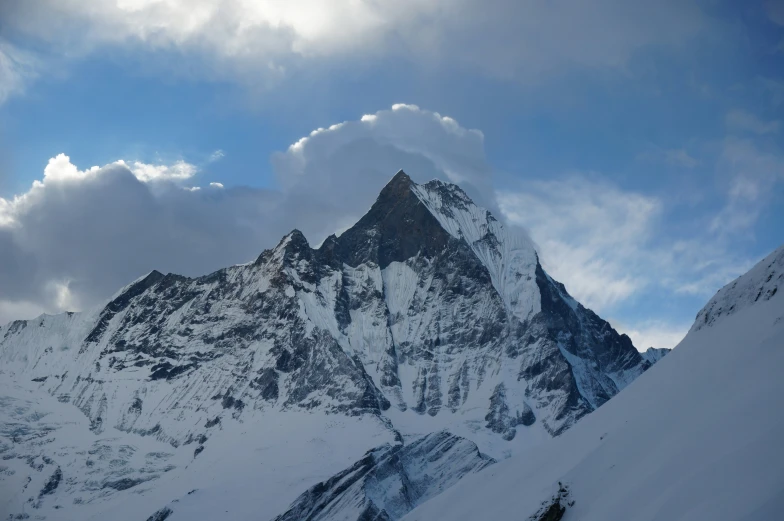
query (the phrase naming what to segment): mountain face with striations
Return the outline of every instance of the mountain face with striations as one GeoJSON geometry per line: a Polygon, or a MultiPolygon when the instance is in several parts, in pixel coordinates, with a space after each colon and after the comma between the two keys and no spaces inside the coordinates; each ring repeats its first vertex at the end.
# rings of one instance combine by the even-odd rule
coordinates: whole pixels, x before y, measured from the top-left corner
{"type": "MultiPolygon", "coordinates": [[[[487,211],[475,205],[458,186],[437,181],[417,185],[402,170],[387,184],[369,211],[351,228],[314,249],[296,229],[254,261],[195,278],[153,272],[122,289],[103,309],[14,322],[0,329],[0,363],[5,376],[81,410],[93,436],[100,438],[123,433],[182,452],[186,447],[195,464],[254,433],[280,424],[292,441],[305,435],[295,418],[351,433],[361,423],[364,434],[354,439],[344,455],[319,467],[303,467],[297,494],[329,477],[365,457],[373,447],[403,445],[444,429],[490,456],[468,458],[472,469],[559,434],[623,389],[653,363],[640,355],[629,339],[575,300],[543,270],[529,239],[506,228],[487,211]]],[[[372,457],[386,460],[400,457],[388,448],[372,457]]],[[[281,494],[289,503],[297,496],[281,494]]]]}

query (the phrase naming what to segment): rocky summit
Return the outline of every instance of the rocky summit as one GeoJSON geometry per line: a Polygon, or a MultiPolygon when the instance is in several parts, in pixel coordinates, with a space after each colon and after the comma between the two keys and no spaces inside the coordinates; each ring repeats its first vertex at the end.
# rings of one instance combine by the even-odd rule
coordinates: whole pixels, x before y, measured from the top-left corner
{"type": "MultiPolygon", "coordinates": [[[[416,184],[402,170],[386,185],[367,214],[340,236],[330,236],[317,248],[311,247],[303,234],[295,230],[251,263],[228,267],[197,279],[154,271],[123,288],[101,309],[14,322],[0,330],[0,361],[5,375],[27,383],[82,411],[94,436],[120,432],[156,440],[174,449],[191,444],[198,456],[216,432],[236,427],[251,433],[254,425],[307,413],[329,418],[370,418],[399,443],[444,430],[475,443],[494,457],[502,457],[531,440],[560,435],[580,418],[605,403],[661,356],[643,358],[628,338],[574,299],[543,270],[531,241],[522,233],[504,227],[490,212],[475,205],[460,187],[439,181],[416,184]]],[[[403,455],[387,449],[364,458],[389,460],[403,455]]],[[[488,459],[472,459],[471,468],[483,466],[488,459]]],[[[363,442],[373,448],[376,439],[363,442]]]]}

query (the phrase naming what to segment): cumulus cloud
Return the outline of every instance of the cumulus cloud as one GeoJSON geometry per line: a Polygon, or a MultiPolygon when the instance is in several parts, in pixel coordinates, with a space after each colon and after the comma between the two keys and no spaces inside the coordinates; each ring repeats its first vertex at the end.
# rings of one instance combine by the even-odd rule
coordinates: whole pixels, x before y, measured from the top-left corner
{"type": "Polygon", "coordinates": [[[332,223],[338,222],[338,228],[345,228],[365,213],[380,189],[393,173],[401,169],[407,171],[415,180],[422,181],[438,178],[458,183],[485,205],[493,206],[491,170],[485,160],[483,133],[464,128],[453,119],[412,105],[396,104],[390,109],[366,115],[358,120],[345,122],[315,130],[271,158],[278,182],[286,193],[294,194],[297,199],[296,213],[290,218],[318,243],[334,230],[332,223]],[[335,216],[336,222],[329,218],[320,220],[317,215],[335,216]]]}
{"type": "Polygon", "coordinates": [[[182,161],[164,165],[122,160],[101,167],[79,168],[63,153],[49,160],[42,177],[26,193],[0,201],[0,321],[69,309],[82,309],[99,303],[129,281],[153,269],[197,276],[233,263],[250,261],[295,227],[301,229],[314,245],[335,231],[347,228],[368,209],[382,187],[401,167],[420,180],[435,178],[457,181],[479,194],[488,194],[490,170],[485,163],[482,132],[465,129],[453,119],[407,104],[312,132],[272,158],[281,190],[276,191],[224,186],[212,181],[206,189],[197,189],[198,167],[182,161]]]}
{"type": "Polygon", "coordinates": [[[83,55],[94,50],[115,47],[168,52],[208,59],[212,73],[250,79],[254,82],[279,79],[290,69],[331,58],[358,65],[362,59],[397,58],[428,64],[448,64],[482,70],[493,75],[536,82],[562,70],[576,67],[599,68],[623,68],[637,51],[656,45],[679,45],[702,33],[708,23],[697,2],[625,0],[598,0],[590,3],[574,0],[543,2],[536,0],[382,0],[373,2],[304,0],[223,1],[219,0],[125,0],[108,2],[100,0],[35,0],[0,3],[0,18],[13,32],[39,41],[70,55],[83,55]]]}
{"type": "Polygon", "coordinates": [[[189,191],[170,181],[182,178],[190,170],[177,163],[167,166],[120,161],[104,166],[80,170],[63,154],[51,159],[45,170],[43,179],[35,182],[29,191],[10,200],[0,199],[0,308],[5,318],[17,318],[42,311],[51,312],[89,307],[110,295],[125,283],[154,268],[191,274],[205,273],[220,266],[253,258],[269,240],[269,235],[259,224],[267,219],[264,203],[273,197],[267,192],[245,188],[205,193],[189,191]]]}
{"type": "MultiPolygon", "coordinates": [[[[149,164],[138,161],[126,162],[122,159],[113,163],[127,168],[139,181],[146,183],[166,181],[171,182],[178,182],[187,180],[194,176],[198,170],[195,165],[180,160],[170,165],[162,164],[149,164]]],[[[62,153],[50,159],[44,170],[44,182],[36,181],[36,185],[41,185],[47,181],[59,181],[63,182],[72,181],[77,182],[98,174],[101,169],[97,166],[81,171],[72,163],[67,155],[62,153]]]]}

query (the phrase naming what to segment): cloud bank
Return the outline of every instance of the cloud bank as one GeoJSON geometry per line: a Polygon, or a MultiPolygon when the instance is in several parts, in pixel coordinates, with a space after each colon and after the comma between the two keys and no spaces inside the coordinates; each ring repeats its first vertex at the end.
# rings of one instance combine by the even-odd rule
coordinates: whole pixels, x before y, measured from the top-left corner
{"type": "MultiPolygon", "coordinates": [[[[429,66],[436,64],[481,71],[494,76],[535,83],[570,68],[623,69],[636,52],[654,46],[678,46],[703,33],[710,23],[697,2],[625,0],[598,0],[588,3],[577,0],[538,1],[534,0],[379,0],[375,2],[302,0],[231,0],[30,0],[0,3],[0,16],[9,33],[71,57],[82,56],[98,50],[124,49],[202,59],[210,65],[208,74],[242,80],[255,85],[275,82],[292,70],[326,60],[337,60],[355,67],[387,58],[400,59],[429,66]]],[[[167,61],[167,74],[180,59],[167,61]]]]}

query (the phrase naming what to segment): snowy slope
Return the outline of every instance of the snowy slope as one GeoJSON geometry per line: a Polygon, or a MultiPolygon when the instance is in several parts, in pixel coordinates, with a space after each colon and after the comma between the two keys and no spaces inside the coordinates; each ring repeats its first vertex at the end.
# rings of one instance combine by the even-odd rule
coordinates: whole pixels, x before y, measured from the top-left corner
{"type": "Polygon", "coordinates": [[[781,293],[784,246],[766,258],[748,273],[721,290],[698,315],[695,326],[677,348],[608,403],[561,436],[532,451],[515,456],[465,480],[407,515],[406,521],[445,519],[464,521],[495,519],[532,519],[558,495],[559,481],[569,493],[561,503],[566,509],[563,519],[584,521],[618,519],[633,521],[741,521],[781,519],[784,511],[784,417],[780,412],[784,386],[784,297],[781,293]]]}
{"type": "Polygon", "coordinates": [[[397,439],[385,424],[372,416],[354,417],[293,412],[284,415],[272,413],[240,423],[221,422],[208,429],[209,440],[176,447],[153,438],[111,429],[99,434],[92,431],[90,420],[73,407],[24,384],[12,386],[3,378],[0,415],[0,519],[28,514],[33,519],[62,520],[144,520],[160,509],[172,507],[176,514],[171,519],[230,519],[245,520],[270,519],[286,509],[302,491],[342,470],[362,457],[366,451],[381,445],[398,443],[397,439]],[[60,476],[57,486],[46,492],[48,483],[57,472],[60,476]]]}

